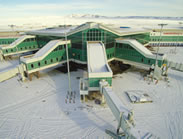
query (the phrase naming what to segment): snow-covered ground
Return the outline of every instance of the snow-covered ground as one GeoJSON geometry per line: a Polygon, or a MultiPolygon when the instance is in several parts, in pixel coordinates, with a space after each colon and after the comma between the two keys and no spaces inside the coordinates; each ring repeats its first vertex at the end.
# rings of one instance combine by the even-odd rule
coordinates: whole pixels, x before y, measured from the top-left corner
{"type": "MultiPolygon", "coordinates": [[[[75,103],[65,103],[68,87],[68,80],[67,75],[56,70],[51,69],[41,72],[41,79],[33,78],[33,81],[20,82],[18,76],[7,81],[0,83],[0,138],[69,138],[111,138],[105,134],[105,129],[109,129],[115,131],[118,123],[110,110],[107,106],[101,106],[97,105],[92,102],[85,103],[80,103],[79,88],[79,81],[76,77],[82,77],[84,71],[80,70],[71,73],[72,88],[76,93],[75,103]]],[[[127,72],[113,76],[113,87],[114,91],[123,103],[130,109],[134,109],[134,116],[136,127],[139,131],[139,135],[142,136],[146,133],[149,132],[158,137],[165,139],[183,139],[183,72],[174,71],[170,69],[169,74],[170,83],[168,84],[164,81],[160,81],[156,84],[152,82],[149,85],[148,81],[145,81],[139,69],[131,68],[127,72]],[[147,92],[149,96],[153,99],[153,103],[135,104],[130,103],[129,99],[124,92],[129,90],[141,90],[147,92]]],[[[177,54],[170,53],[170,48],[161,48],[160,51],[165,52],[170,60],[178,61],[181,62],[183,58],[182,54],[183,52],[183,48],[177,48],[177,54]]],[[[16,60],[1,62],[0,65],[0,71],[15,67],[19,63],[17,58],[16,60]]]]}

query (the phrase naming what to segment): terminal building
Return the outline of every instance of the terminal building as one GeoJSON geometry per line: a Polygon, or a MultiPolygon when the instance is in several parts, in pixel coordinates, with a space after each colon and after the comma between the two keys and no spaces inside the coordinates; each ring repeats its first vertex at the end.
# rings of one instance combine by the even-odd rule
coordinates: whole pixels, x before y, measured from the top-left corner
{"type": "MultiPolygon", "coordinates": [[[[111,28],[105,25],[98,23],[90,22],[77,26],[70,26],[54,28],[49,28],[45,29],[26,32],[25,35],[18,38],[1,38],[0,41],[1,46],[0,49],[0,56],[1,60],[13,55],[28,52],[33,52],[33,54],[25,56],[20,58],[20,62],[23,66],[24,74],[28,77],[32,74],[41,70],[55,66],[66,62],[67,58],[66,51],[68,47],[68,51],[69,61],[81,64],[88,64],[88,85],[91,90],[99,88],[99,81],[103,79],[107,80],[110,85],[112,82],[112,72],[108,64],[109,61],[117,60],[127,64],[136,65],[144,67],[149,67],[153,64],[155,64],[156,55],[146,48],[146,46],[156,46],[160,44],[164,46],[177,44],[177,46],[183,46],[183,36],[182,32],[176,32],[164,31],[160,40],[160,32],[156,30],[146,30],[144,29],[138,30],[119,28],[111,28]]],[[[158,65],[160,66],[166,62],[166,56],[158,54],[157,58],[158,60],[158,65]]]]}
{"type": "MultiPolygon", "coordinates": [[[[102,102],[106,101],[118,123],[117,132],[113,133],[112,131],[106,130],[106,133],[113,137],[120,138],[119,129],[122,128],[124,132],[125,138],[134,139],[138,138],[140,132],[135,129],[133,117],[133,112],[123,104],[113,91],[112,86],[112,79],[113,73],[108,63],[109,62],[114,60],[137,66],[150,68],[153,64],[159,67],[168,63],[166,56],[162,54],[152,52],[146,47],[159,46],[183,46],[183,33],[180,31],[165,31],[160,35],[159,30],[133,30],[121,28],[113,28],[97,23],[90,22],[77,26],[70,26],[55,28],[50,28],[27,32],[19,38],[1,38],[0,41],[1,46],[0,49],[0,59],[3,60],[14,55],[25,53],[20,58],[20,65],[11,70],[0,73],[0,83],[20,73],[23,81],[26,75],[31,81],[31,76],[35,74],[39,75],[39,71],[52,67],[55,67],[68,62],[68,61],[80,64],[87,64],[87,72],[80,80],[79,87],[81,99],[85,100],[85,96],[89,94],[90,91],[99,91],[102,95],[102,102]]],[[[183,71],[183,64],[176,64],[175,69],[183,71]]],[[[148,133],[144,135],[145,139],[153,135],[148,133]]],[[[154,71],[155,73],[156,67],[154,71]]]]}

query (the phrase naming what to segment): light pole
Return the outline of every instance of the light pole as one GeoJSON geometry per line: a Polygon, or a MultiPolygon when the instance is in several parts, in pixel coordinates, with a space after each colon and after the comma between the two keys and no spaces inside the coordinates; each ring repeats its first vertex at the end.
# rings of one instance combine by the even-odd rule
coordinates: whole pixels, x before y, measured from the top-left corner
{"type": "MultiPolygon", "coordinates": [[[[19,33],[16,32],[14,28],[17,26],[15,25],[11,24],[13,25],[9,25],[7,26],[11,27],[12,31],[13,34],[15,31],[15,36],[16,35],[19,33]],[[16,33],[17,33],[17,34],[16,34],[16,33]]],[[[18,53],[18,49],[16,45],[16,50],[18,53]]],[[[15,41],[17,39],[14,39],[14,43],[15,41]]]]}
{"type": "MultiPolygon", "coordinates": [[[[167,25],[168,24],[158,24],[158,26],[161,26],[160,34],[159,43],[156,54],[156,57],[154,71],[155,71],[157,64],[158,64],[157,59],[160,45],[160,43],[162,36],[162,32],[163,26],[167,25]]],[[[153,80],[154,78],[154,72],[153,73],[153,80]]]]}
{"type": "MultiPolygon", "coordinates": [[[[64,31],[65,33],[66,49],[67,65],[68,75],[69,87],[69,93],[71,96],[72,89],[71,91],[71,86],[70,73],[69,59],[68,49],[67,40],[67,36],[66,31],[64,31]]],[[[65,28],[66,30],[66,27],[65,28]]]]}
{"type": "MultiPolygon", "coordinates": [[[[177,39],[177,43],[175,47],[175,50],[174,51],[176,55],[176,50],[179,43],[178,44],[179,38],[179,34],[181,39],[181,35],[178,33],[177,39]]],[[[181,22],[179,22],[179,26],[181,26],[183,23],[181,22]]]]}

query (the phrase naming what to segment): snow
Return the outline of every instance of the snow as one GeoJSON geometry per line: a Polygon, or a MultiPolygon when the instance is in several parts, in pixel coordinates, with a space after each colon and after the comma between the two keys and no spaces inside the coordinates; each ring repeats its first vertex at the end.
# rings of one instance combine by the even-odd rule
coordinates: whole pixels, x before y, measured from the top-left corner
{"type": "Polygon", "coordinates": [[[129,98],[132,103],[148,103],[153,101],[146,92],[139,90],[129,90],[131,91],[127,91],[126,94],[127,94],[129,98]]]}
{"type": "Polygon", "coordinates": [[[0,92],[0,138],[77,138],[95,138],[100,137],[105,138],[109,138],[104,132],[105,128],[113,129],[116,125],[114,118],[111,113],[109,108],[99,107],[93,108],[86,105],[80,103],[80,99],[78,87],[79,81],[75,78],[82,75],[82,71],[74,72],[71,73],[72,89],[77,92],[76,99],[75,103],[71,103],[66,104],[65,100],[68,88],[67,81],[68,83],[67,75],[54,70],[55,71],[47,71],[47,73],[41,73],[42,76],[40,80],[35,78],[32,82],[28,81],[24,83],[17,80],[19,78],[14,78],[0,84],[1,91],[0,92]],[[101,118],[107,114],[109,116],[105,119],[101,118]]]}
{"type": "Polygon", "coordinates": [[[129,112],[131,111],[125,107],[127,106],[124,106],[124,105],[120,100],[114,93],[111,87],[104,87],[104,88],[106,92],[106,95],[109,96],[107,97],[111,99],[114,105],[117,109],[119,112],[119,114],[124,112],[124,113],[126,116],[127,117],[129,112]]]}
{"type": "MultiPolygon", "coordinates": [[[[71,72],[72,89],[76,91],[76,103],[65,103],[65,100],[68,88],[68,83],[67,75],[52,69],[41,72],[41,79],[33,78],[33,81],[20,82],[18,76],[7,81],[0,83],[0,138],[111,138],[105,134],[105,129],[109,129],[115,132],[117,125],[115,118],[108,107],[99,106],[89,102],[85,104],[80,103],[79,90],[79,81],[75,77],[82,77],[83,71],[71,72]]],[[[129,109],[133,109],[134,111],[135,129],[138,129],[140,135],[142,136],[149,132],[158,137],[167,139],[176,138],[183,138],[183,93],[183,73],[169,69],[170,85],[163,81],[159,81],[158,84],[152,83],[148,84],[137,69],[132,68],[127,72],[116,75],[113,79],[113,90],[125,106],[129,109]],[[147,92],[149,96],[153,99],[153,103],[143,104],[132,104],[129,100],[124,91],[133,90],[143,90],[147,92]]],[[[160,52],[166,50],[169,59],[180,60],[182,59],[182,55],[183,48],[177,48],[177,54],[172,54],[168,53],[171,48],[160,48],[160,52]]],[[[1,71],[15,67],[18,63],[17,59],[14,60],[1,62],[0,69],[1,71]]]]}
{"type": "Polygon", "coordinates": [[[10,46],[10,47],[15,45],[21,42],[26,36],[22,36],[20,37],[8,46],[10,46]]]}
{"type": "Polygon", "coordinates": [[[52,48],[61,40],[54,40],[52,41],[51,41],[48,43],[43,47],[36,53],[35,54],[33,58],[36,58],[41,57],[47,54],[47,53],[50,49],[54,49],[52,48]]]}
{"type": "MultiPolygon", "coordinates": [[[[106,106],[100,106],[96,105],[92,102],[88,102],[84,104],[80,102],[79,89],[79,81],[76,77],[83,77],[83,71],[71,72],[71,80],[72,88],[76,93],[75,103],[65,103],[65,101],[68,89],[68,81],[67,74],[62,73],[55,70],[50,69],[42,71],[40,79],[35,78],[31,81],[21,82],[17,76],[0,84],[0,138],[74,138],[111,138],[105,133],[105,129],[116,130],[118,124],[110,109],[106,106]]],[[[134,113],[135,128],[139,131],[140,136],[143,136],[149,132],[158,137],[163,138],[170,139],[174,138],[179,139],[183,138],[183,72],[180,72],[169,69],[168,74],[170,82],[169,84],[164,81],[160,81],[157,83],[144,81],[142,74],[138,69],[132,68],[124,73],[120,74],[114,76],[112,85],[114,91],[125,106],[129,109],[133,109],[134,113]],[[153,103],[143,104],[132,104],[124,92],[131,90],[144,90],[153,99],[153,103]]],[[[183,62],[183,48],[179,46],[176,50],[176,54],[172,53],[175,48],[165,47],[167,48],[160,48],[160,52],[164,52],[167,56],[169,60],[176,62],[183,62]]],[[[18,59],[0,62],[0,72],[6,70],[16,67],[19,63],[18,59]]],[[[151,25],[151,20],[143,23],[153,27],[158,23],[161,21],[153,22],[151,25]]],[[[123,25],[133,21],[136,23],[135,20],[126,20],[123,25]]],[[[175,25],[177,21],[170,21],[175,25]]],[[[98,64],[98,60],[95,56],[95,60],[98,64]]],[[[110,20],[112,24],[115,20],[110,20]]],[[[140,24],[141,20],[136,25],[140,24]]],[[[119,22],[117,19],[115,22],[119,22]]]]}
{"type": "Polygon", "coordinates": [[[90,66],[89,64],[91,72],[108,72],[107,65],[106,67],[106,62],[104,54],[104,51],[101,43],[97,42],[99,43],[88,43],[88,46],[87,46],[89,50],[88,50],[90,58],[89,57],[90,62],[89,60],[90,66]]]}
{"type": "Polygon", "coordinates": [[[41,34],[45,35],[46,34],[50,34],[58,36],[60,35],[64,35],[64,34],[69,32],[75,28],[75,26],[70,26],[72,27],[62,27],[50,28],[38,30],[36,30],[28,32],[28,33],[33,34],[41,34]]]}
{"type": "MultiPolygon", "coordinates": [[[[181,63],[183,63],[183,58],[182,53],[183,55],[183,51],[182,47],[176,47],[178,48],[174,47],[171,47],[167,49],[167,47],[162,47],[159,51],[159,53],[163,53],[162,52],[167,55],[168,60],[172,61],[176,63],[176,62],[181,63]]],[[[155,46],[155,51],[158,51],[156,49],[158,48],[156,47],[155,46]]]]}

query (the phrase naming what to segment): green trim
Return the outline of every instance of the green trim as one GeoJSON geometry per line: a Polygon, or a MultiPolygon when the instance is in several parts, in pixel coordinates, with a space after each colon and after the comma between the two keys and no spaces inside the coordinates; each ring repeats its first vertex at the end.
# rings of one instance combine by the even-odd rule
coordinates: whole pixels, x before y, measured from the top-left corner
{"type": "Polygon", "coordinates": [[[99,87],[99,82],[104,79],[105,80],[109,83],[110,86],[112,86],[112,77],[106,77],[104,78],[89,78],[89,87],[99,87]]]}

